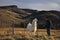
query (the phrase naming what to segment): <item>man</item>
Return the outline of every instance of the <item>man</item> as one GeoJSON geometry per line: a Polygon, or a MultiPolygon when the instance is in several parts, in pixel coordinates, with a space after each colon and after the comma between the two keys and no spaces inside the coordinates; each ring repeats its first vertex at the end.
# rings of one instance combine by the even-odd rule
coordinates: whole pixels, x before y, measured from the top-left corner
{"type": "Polygon", "coordinates": [[[48,17],[46,17],[46,27],[48,36],[50,36],[50,19],[49,21],[48,17]]]}

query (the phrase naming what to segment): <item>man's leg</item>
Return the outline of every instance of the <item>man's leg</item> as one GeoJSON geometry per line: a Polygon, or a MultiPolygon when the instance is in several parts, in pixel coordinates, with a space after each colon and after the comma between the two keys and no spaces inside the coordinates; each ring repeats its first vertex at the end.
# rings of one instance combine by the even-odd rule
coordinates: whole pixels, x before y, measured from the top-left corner
{"type": "Polygon", "coordinates": [[[48,29],[48,36],[50,36],[50,29],[48,29]]]}
{"type": "Polygon", "coordinates": [[[49,37],[50,35],[50,28],[47,28],[47,33],[49,37]]]}

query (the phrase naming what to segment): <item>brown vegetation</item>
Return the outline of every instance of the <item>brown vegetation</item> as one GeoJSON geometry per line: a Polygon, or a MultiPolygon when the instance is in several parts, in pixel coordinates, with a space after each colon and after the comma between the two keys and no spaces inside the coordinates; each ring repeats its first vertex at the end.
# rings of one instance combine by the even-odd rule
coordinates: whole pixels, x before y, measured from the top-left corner
{"type": "MultiPolygon", "coordinates": [[[[19,34],[23,35],[27,35],[31,33],[32,33],[34,32],[30,32],[25,28],[14,28],[14,34],[19,35],[19,34]]],[[[0,28],[0,34],[2,35],[6,35],[11,33],[12,32],[12,28],[0,28]]],[[[47,35],[46,30],[47,29],[38,29],[36,33],[39,35],[47,35]]],[[[51,30],[51,35],[59,35],[60,37],[60,30],[51,30]]]]}

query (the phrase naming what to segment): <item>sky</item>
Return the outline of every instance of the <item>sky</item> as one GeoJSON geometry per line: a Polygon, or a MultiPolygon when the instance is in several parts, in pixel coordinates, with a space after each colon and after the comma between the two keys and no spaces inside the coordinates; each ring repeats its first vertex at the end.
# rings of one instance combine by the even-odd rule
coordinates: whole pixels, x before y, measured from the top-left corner
{"type": "Polygon", "coordinates": [[[60,0],[0,0],[0,6],[12,5],[16,5],[20,8],[25,8],[37,10],[56,10],[60,11],[60,0]]]}

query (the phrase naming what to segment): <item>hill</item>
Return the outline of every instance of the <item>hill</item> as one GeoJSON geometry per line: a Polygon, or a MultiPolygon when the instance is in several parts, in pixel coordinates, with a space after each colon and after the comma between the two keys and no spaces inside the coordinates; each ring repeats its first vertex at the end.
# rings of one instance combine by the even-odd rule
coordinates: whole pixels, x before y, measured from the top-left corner
{"type": "Polygon", "coordinates": [[[53,25],[53,26],[50,27],[53,29],[60,29],[59,25],[60,27],[60,20],[59,22],[60,18],[60,11],[51,10],[49,11],[43,11],[45,10],[40,11],[36,10],[28,9],[19,8],[15,5],[11,5],[9,6],[0,6],[0,26],[3,26],[1,25],[2,23],[5,27],[5,25],[8,27],[8,23],[10,27],[11,26],[12,26],[13,23],[14,25],[14,27],[24,27],[25,26],[26,27],[28,22],[30,21],[31,23],[33,19],[36,18],[38,19],[38,28],[45,28],[46,22],[45,24],[46,21],[45,20],[46,16],[47,18],[48,16],[51,21],[53,25]],[[7,24],[6,24],[6,23],[7,23],[7,24]]]}
{"type": "Polygon", "coordinates": [[[38,28],[46,28],[45,27],[46,24],[45,23],[45,18],[48,17],[51,21],[53,25],[50,27],[53,29],[60,29],[59,25],[60,27],[60,20],[59,22],[60,18],[60,11],[53,10],[47,11],[42,10],[42,11],[35,10],[29,9],[21,9],[28,12],[32,14],[27,16],[24,18],[28,20],[28,18],[30,22],[31,21],[35,18],[39,19],[38,20],[38,28]],[[43,27],[41,27],[41,26],[42,26],[43,27]]]}
{"type": "MultiPolygon", "coordinates": [[[[18,8],[13,5],[14,6],[8,6],[0,7],[0,27],[9,27],[13,25],[11,24],[19,24],[19,23],[24,21],[23,19],[22,21],[20,14],[17,14],[15,10],[19,11],[18,10],[18,8]],[[13,9],[14,9],[14,10],[13,11],[13,9]]],[[[26,12],[24,12],[20,11],[22,12],[22,14],[26,12]]]]}

